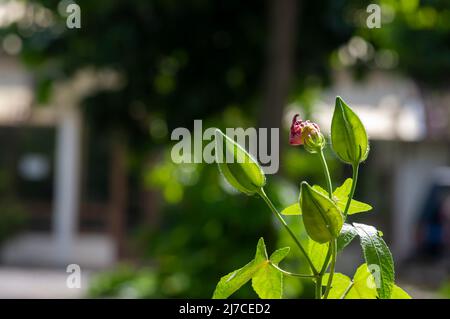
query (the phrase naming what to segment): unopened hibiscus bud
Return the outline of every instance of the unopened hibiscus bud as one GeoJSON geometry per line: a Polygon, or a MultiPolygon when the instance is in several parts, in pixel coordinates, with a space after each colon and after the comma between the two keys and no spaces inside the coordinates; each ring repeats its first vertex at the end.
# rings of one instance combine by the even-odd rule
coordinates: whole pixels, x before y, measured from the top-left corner
{"type": "Polygon", "coordinates": [[[242,192],[248,195],[252,195],[260,191],[266,182],[266,179],[263,171],[256,160],[243,148],[233,140],[217,129],[215,133],[216,153],[216,161],[222,174],[229,184],[237,190],[242,192]],[[231,161],[227,161],[229,157],[231,161]]]}
{"type": "Polygon", "coordinates": [[[323,149],[325,145],[325,139],[323,135],[320,131],[319,126],[315,123],[311,122],[308,120],[305,121],[301,120],[297,120],[298,114],[293,117],[290,133],[290,137],[289,141],[291,145],[304,145],[306,150],[311,153],[316,153],[323,149]]]}
{"type": "Polygon", "coordinates": [[[343,225],[343,218],[341,213],[333,201],[312,187],[306,182],[302,182],[301,184],[299,204],[303,215],[303,223],[308,234],[311,239],[319,243],[325,243],[337,238],[343,225]]]}

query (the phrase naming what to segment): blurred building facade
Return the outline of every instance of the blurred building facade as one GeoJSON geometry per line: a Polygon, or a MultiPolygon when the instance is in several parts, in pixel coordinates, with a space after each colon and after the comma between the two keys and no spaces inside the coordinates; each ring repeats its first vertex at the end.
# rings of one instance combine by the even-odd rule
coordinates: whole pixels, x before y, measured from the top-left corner
{"type": "MultiPolygon", "coordinates": [[[[95,143],[99,140],[90,141],[86,135],[78,103],[85,95],[100,87],[104,88],[111,84],[108,76],[95,74],[91,71],[81,72],[71,81],[57,84],[50,105],[36,105],[34,94],[33,80],[25,69],[14,59],[1,57],[0,62],[0,135],[8,155],[6,160],[2,161],[2,170],[8,172],[15,196],[28,215],[29,224],[26,231],[5,242],[1,248],[1,260],[3,264],[26,265],[56,265],[74,263],[91,267],[105,267],[114,263],[116,259],[115,242],[110,231],[110,202],[107,196],[89,196],[89,181],[99,177],[90,163],[87,151],[97,152],[94,156],[102,156],[101,150],[107,147],[95,143]]],[[[103,184],[103,193],[107,193],[106,183],[103,184]]],[[[102,163],[106,168],[109,163],[102,163]]]]}

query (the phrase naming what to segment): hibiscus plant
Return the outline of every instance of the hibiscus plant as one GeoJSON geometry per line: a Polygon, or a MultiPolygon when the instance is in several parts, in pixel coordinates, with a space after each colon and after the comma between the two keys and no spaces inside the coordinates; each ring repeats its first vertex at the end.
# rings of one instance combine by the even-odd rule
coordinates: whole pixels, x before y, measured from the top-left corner
{"type": "Polygon", "coordinates": [[[357,183],[359,166],[367,158],[369,151],[368,137],[364,126],[359,118],[341,98],[337,96],[331,127],[331,146],[337,157],[344,163],[352,166],[353,176],[345,180],[342,185],[334,189],[323,151],[327,143],[317,124],[307,121],[298,120],[298,114],[293,118],[289,141],[291,145],[303,145],[307,151],[317,155],[322,165],[326,182],[326,188],[301,181],[298,201],[280,211],[275,206],[263,190],[267,180],[264,173],[256,160],[242,147],[219,130],[216,131],[216,159],[221,173],[230,185],[246,195],[257,195],[262,198],[304,256],[310,271],[306,273],[294,273],[282,268],[279,264],[289,253],[290,247],[281,248],[268,255],[263,237],[258,240],[255,257],[244,266],[222,277],[216,287],[212,298],[227,298],[250,280],[253,288],[260,298],[283,298],[283,276],[290,276],[312,280],[315,285],[315,299],[363,299],[370,298],[388,299],[411,298],[406,292],[395,284],[393,259],[390,251],[382,237],[382,233],[370,225],[349,222],[351,215],[369,211],[372,207],[353,198],[357,183]],[[335,272],[336,260],[342,250],[358,236],[365,262],[357,268],[352,278],[344,274],[335,272]],[[308,240],[306,245],[299,240],[301,234],[294,233],[284,219],[282,215],[301,215],[308,240]],[[235,161],[225,161],[223,156],[232,157],[235,161]]]}

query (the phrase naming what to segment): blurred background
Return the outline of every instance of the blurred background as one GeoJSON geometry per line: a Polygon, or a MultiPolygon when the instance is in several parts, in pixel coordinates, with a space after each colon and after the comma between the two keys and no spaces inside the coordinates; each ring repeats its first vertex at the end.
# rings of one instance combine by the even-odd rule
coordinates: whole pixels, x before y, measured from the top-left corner
{"type": "MultiPolygon", "coordinates": [[[[360,115],[372,142],[369,157],[361,168],[356,198],[372,205],[375,210],[352,219],[373,224],[382,231],[394,254],[397,282],[415,298],[450,298],[450,0],[313,1],[299,0],[236,1],[178,0],[118,0],[76,1],[81,11],[81,28],[68,28],[68,7],[73,1],[0,0],[0,209],[0,298],[73,298],[96,297],[140,298],[210,298],[220,277],[252,260],[258,237],[265,236],[269,251],[290,242],[260,199],[230,192],[213,164],[174,164],[170,158],[172,130],[177,127],[193,128],[194,119],[203,119],[203,127],[280,127],[280,171],[268,177],[268,194],[280,209],[296,201],[301,180],[325,185],[319,161],[302,149],[288,146],[288,130],[293,113],[318,122],[324,132],[328,133],[336,94],[341,96],[360,115]],[[68,289],[66,267],[73,262],[82,269],[82,289],[68,289]],[[366,10],[371,3],[379,5],[380,27],[370,28],[377,20],[376,11],[366,10]]],[[[357,240],[338,258],[338,270],[352,275],[362,258],[357,240]]],[[[286,298],[312,297],[310,282],[285,278],[286,298]]],[[[335,188],[351,175],[350,168],[339,163],[328,146],[327,153],[335,188]]],[[[296,271],[305,267],[298,253],[293,250],[284,267],[296,271]]],[[[257,297],[248,285],[234,297],[257,297]]],[[[302,226],[298,217],[288,220],[299,233],[302,226]]]]}

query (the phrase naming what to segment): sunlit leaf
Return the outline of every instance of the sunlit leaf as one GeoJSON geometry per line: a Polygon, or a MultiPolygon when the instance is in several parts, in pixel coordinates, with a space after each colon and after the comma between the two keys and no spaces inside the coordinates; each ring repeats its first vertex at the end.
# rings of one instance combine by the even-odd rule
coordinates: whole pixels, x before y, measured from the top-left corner
{"type": "MultiPolygon", "coordinates": [[[[348,178],[344,183],[333,192],[333,200],[338,208],[343,212],[345,209],[351,188],[352,179],[348,178]]],[[[369,211],[372,209],[372,206],[362,202],[352,199],[349,206],[348,215],[369,211]]],[[[326,196],[329,196],[328,192],[319,185],[313,185],[313,189],[326,196]]]]}
{"type": "Polygon", "coordinates": [[[310,239],[308,243],[308,255],[310,258],[316,269],[320,271],[323,266],[324,263],[328,252],[329,243],[326,243],[322,244],[310,239]]]}
{"type": "Polygon", "coordinates": [[[337,251],[339,252],[343,250],[357,235],[358,234],[356,230],[352,225],[344,223],[342,228],[340,234],[337,239],[337,251]]]}
{"type": "Polygon", "coordinates": [[[281,214],[286,215],[301,215],[301,213],[302,213],[298,202],[295,203],[290,205],[281,211],[281,214]]]}
{"type": "MultiPolygon", "coordinates": [[[[255,291],[261,299],[281,299],[283,291],[283,274],[278,270],[272,266],[272,264],[276,265],[286,257],[290,250],[290,247],[284,247],[273,252],[269,259],[253,277],[252,280],[252,286],[255,291]]],[[[264,246],[265,256],[267,253],[264,246]]],[[[260,253],[261,257],[264,256],[260,253]]]]}
{"type": "Polygon", "coordinates": [[[395,284],[392,290],[391,299],[411,299],[411,296],[404,290],[398,286],[396,285],[395,284]]]}
{"type": "MultiPolygon", "coordinates": [[[[341,211],[344,211],[346,206],[351,189],[352,179],[348,177],[344,183],[333,192],[333,196],[336,202],[336,204],[341,211]]],[[[372,210],[372,206],[368,204],[352,199],[349,206],[348,215],[364,212],[372,210]]]]}
{"type": "Polygon", "coordinates": [[[391,295],[393,284],[394,286],[394,268],[393,259],[390,251],[383,239],[379,235],[377,230],[372,226],[356,223],[352,223],[358,233],[363,251],[364,257],[369,268],[373,272],[377,285],[378,294],[381,299],[389,299],[391,295]]]}
{"type": "Polygon", "coordinates": [[[283,279],[283,274],[271,265],[268,262],[265,266],[260,268],[257,273],[253,276],[252,281],[252,286],[254,290],[261,299],[282,299],[283,279]]]}
{"type": "MultiPolygon", "coordinates": [[[[378,298],[378,294],[375,279],[373,275],[369,270],[366,263],[363,263],[357,270],[351,281],[349,277],[339,273],[334,274],[330,292],[328,298],[333,299],[374,299],[378,298]]],[[[411,297],[402,289],[396,285],[394,285],[392,290],[391,299],[410,299],[411,297]]],[[[323,276],[322,285],[326,286],[329,277],[328,273],[323,276]]]]}
{"type": "Polygon", "coordinates": [[[219,283],[217,285],[213,295],[213,299],[223,299],[227,298],[241,287],[246,283],[263,267],[268,264],[268,259],[264,241],[262,237],[258,242],[255,257],[253,260],[243,267],[228,274],[220,279],[219,283]]]}
{"type": "Polygon", "coordinates": [[[374,278],[370,272],[366,264],[364,262],[357,270],[353,278],[352,287],[348,291],[345,297],[347,299],[376,299],[378,295],[374,278]]]}
{"type": "Polygon", "coordinates": [[[269,258],[267,254],[266,247],[262,237],[258,242],[255,256],[253,260],[245,266],[222,277],[217,285],[213,295],[213,299],[222,299],[227,298],[249,281],[251,279],[253,288],[260,298],[278,299],[282,297],[283,278],[283,274],[271,264],[278,265],[279,262],[284,259],[289,252],[290,248],[288,247],[282,248],[274,252],[269,258]]]}
{"type": "Polygon", "coordinates": [[[253,259],[252,261],[243,267],[228,274],[220,279],[219,283],[217,285],[213,295],[213,299],[223,299],[227,298],[240,288],[252,278],[256,272],[260,269],[261,265],[257,264],[253,259]]]}
{"type": "MultiPolygon", "coordinates": [[[[342,297],[346,292],[352,284],[352,280],[347,276],[341,273],[334,273],[331,285],[331,288],[328,297],[330,299],[341,299],[342,297]]],[[[328,282],[329,277],[329,273],[325,273],[327,274],[324,274],[322,282],[323,286],[326,286],[328,282]]]]}
{"type": "Polygon", "coordinates": [[[272,253],[269,259],[271,263],[276,264],[276,265],[285,258],[288,254],[290,250],[290,247],[285,247],[280,249],[279,249],[272,253]]]}

